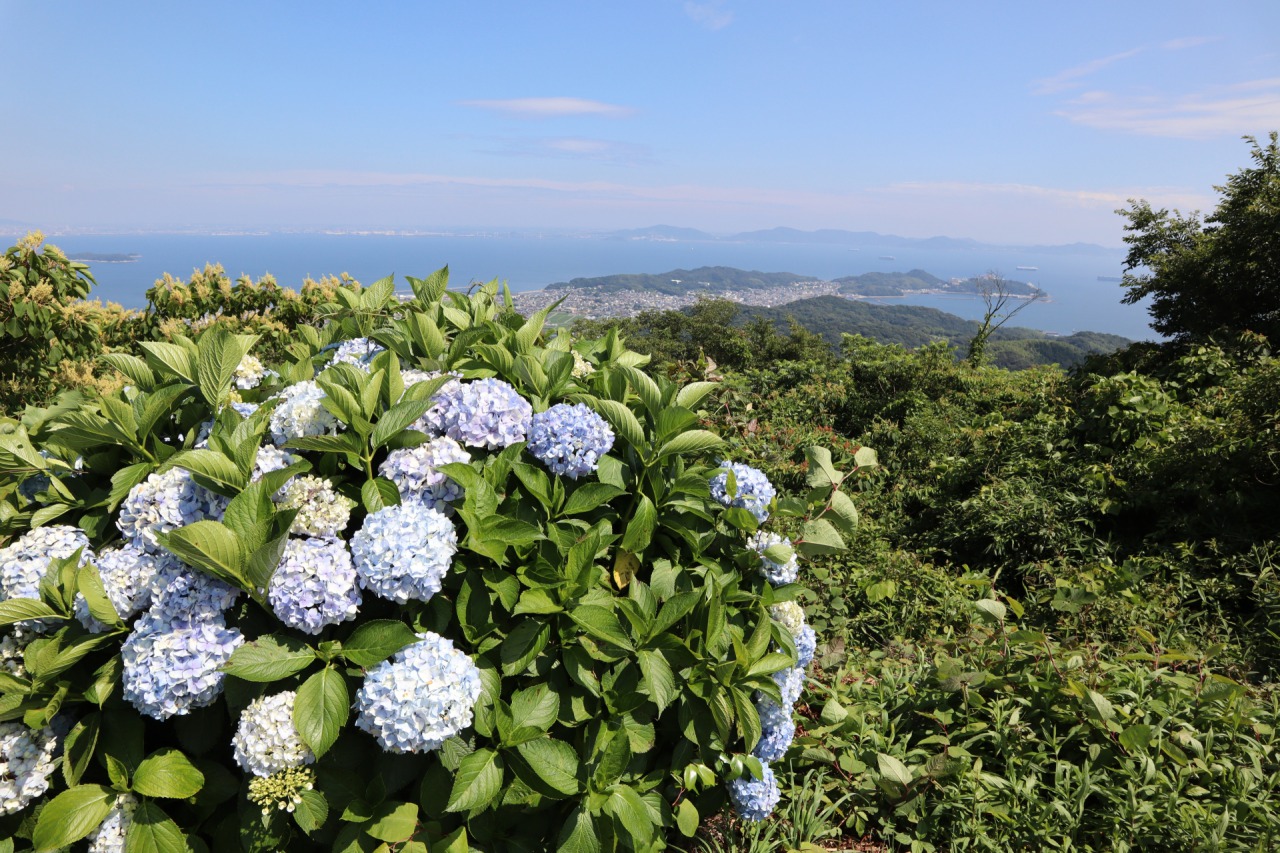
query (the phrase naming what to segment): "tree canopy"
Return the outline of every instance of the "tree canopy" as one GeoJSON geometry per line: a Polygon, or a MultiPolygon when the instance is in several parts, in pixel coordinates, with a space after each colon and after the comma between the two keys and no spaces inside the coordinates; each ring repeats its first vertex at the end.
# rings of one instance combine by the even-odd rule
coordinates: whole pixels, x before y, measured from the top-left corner
{"type": "Polygon", "coordinates": [[[1146,200],[1131,201],[1130,208],[1117,211],[1128,220],[1126,241],[1129,245],[1123,286],[1128,290],[1122,301],[1131,304],[1151,296],[1152,329],[1176,339],[1199,338],[1220,331],[1254,331],[1274,338],[1280,331],[1280,146],[1274,131],[1265,147],[1252,137],[1244,137],[1251,144],[1253,165],[1230,176],[1224,186],[1214,187],[1222,195],[1214,212],[1202,221],[1197,211],[1183,217],[1178,211],[1154,210],[1146,200]]]}

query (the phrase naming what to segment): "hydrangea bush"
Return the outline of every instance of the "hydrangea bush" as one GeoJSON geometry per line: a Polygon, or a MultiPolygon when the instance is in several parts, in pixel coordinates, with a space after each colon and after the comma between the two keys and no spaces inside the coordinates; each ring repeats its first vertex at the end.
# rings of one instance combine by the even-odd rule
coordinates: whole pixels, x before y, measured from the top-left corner
{"type": "Polygon", "coordinates": [[[809,450],[809,495],[779,498],[760,470],[724,457],[727,445],[699,425],[698,406],[716,386],[653,378],[616,336],[577,343],[543,329],[546,311],[521,319],[493,284],[467,296],[447,291],[444,271],[411,283],[414,299],[398,301],[389,278],[361,290],[341,290],[324,329],[300,327],[288,361],[266,366],[251,355],[256,338],[210,328],[197,339],[139,343],[137,355],[113,353],[108,360],[130,383],[115,393],[29,412],[0,437],[0,524],[11,541],[0,553],[0,834],[14,849],[276,851],[657,850],[723,808],[766,820],[780,796],[770,764],[786,755],[815,637],[798,605],[799,556],[840,550],[858,515],[826,451],[809,450]]]}

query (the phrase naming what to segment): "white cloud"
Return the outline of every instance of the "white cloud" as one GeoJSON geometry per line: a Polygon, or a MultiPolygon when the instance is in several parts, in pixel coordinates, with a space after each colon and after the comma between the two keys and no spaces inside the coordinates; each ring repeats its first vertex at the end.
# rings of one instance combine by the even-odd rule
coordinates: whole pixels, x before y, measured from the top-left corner
{"type": "Polygon", "coordinates": [[[653,162],[652,152],[647,146],[614,140],[579,137],[556,137],[548,138],[526,137],[480,137],[478,150],[482,153],[515,157],[548,157],[589,160],[624,165],[639,165],[653,162]]]}
{"type": "Polygon", "coordinates": [[[710,30],[720,30],[732,23],[733,19],[733,13],[723,9],[724,4],[718,0],[699,3],[690,1],[684,3],[684,11],[687,16],[700,25],[710,30]]]}
{"type": "Polygon", "coordinates": [[[1146,48],[1140,47],[1097,59],[1063,71],[1051,77],[1034,81],[1032,93],[1040,95],[1052,94],[1079,87],[1081,79],[1089,76],[1112,64],[1135,56],[1143,52],[1146,48]]]}
{"type": "Polygon", "coordinates": [[[1220,40],[1221,37],[1207,36],[1195,36],[1169,40],[1160,45],[1161,49],[1172,51],[1188,49],[1198,47],[1202,45],[1220,40]]]}
{"type": "Polygon", "coordinates": [[[1263,133],[1280,125],[1280,78],[1267,78],[1218,87],[1201,92],[1175,96],[1157,95],[1134,96],[1098,91],[1087,93],[1067,103],[1055,113],[1075,123],[1099,129],[1160,137],[1194,138],[1263,133]]]}
{"type": "Polygon", "coordinates": [[[475,100],[465,100],[458,103],[465,106],[495,111],[527,118],[541,118],[575,116],[585,116],[622,117],[630,115],[635,111],[631,108],[587,99],[569,97],[537,97],[531,98],[475,100]]]}
{"type": "Polygon", "coordinates": [[[931,197],[950,196],[975,198],[980,197],[1002,196],[1006,199],[1036,199],[1061,207],[1090,208],[1108,211],[1127,206],[1130,199],[1146,199],[1156,206],[1174,207],[1186,210],[1212,207],[1215,201],[1212,196],[1171,187],[1132,187],[1101,189],[1072,189],[1013,183],[945,182],[901,182],[877,190],[886,194],[906,194],[931,197]]]}

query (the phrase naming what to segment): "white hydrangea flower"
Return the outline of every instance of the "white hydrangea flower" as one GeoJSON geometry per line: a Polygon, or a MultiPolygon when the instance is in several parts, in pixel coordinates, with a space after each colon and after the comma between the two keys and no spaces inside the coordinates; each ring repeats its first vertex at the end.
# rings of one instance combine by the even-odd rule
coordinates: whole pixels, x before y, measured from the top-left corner
{"type": "Polygon", "coordinates": [[[35,635],[21,630],[21,625],[9,629],[13,632],[0,636],[0,671],[19,677],[25,677],[26,673],[24,655],[26,643],[35,635]]]}
{"type": "Polygon", "coordinates": [[[328,480],[312,475],[302,475],[292,478],[273,498],[281,509],[298,509],[299,511],[289,531],[294,535],[317,537],[339,537],[349,523],[351,511],[356,505],[355,501],[337,493],[328,480]]]}
{"type": "Polygon", "coordinates": [[[255,699],[242,712],[237,730],[232,740],[235,760],[243,769],[257,776],[268,776],[282,770],[313,763],[316,757],[303,742],[293,720],[296,691],[285,691],[280,693],[255,699]]]}
{"type": "Polygon", "coordinates": [[[595,367],[576,350],[572,352],[574,361],[574,365],[572,369],[572,375],[576,378],[584,378],[595,372],[595,367]]]}
{"type": "Polygon", "coordinates": [[[426,601],[439,591],[457,548],[457,533],[449,519],[441,512],[421,504],[408,503],[384,508],[367,516],[360,530],[352,536],[350,545],[361,586],[379,596],[404,605],[411,599],[426,601]]]}
{"type": "Polygon", "coordinates": [[[154,473],[132,488],[121,505],[117,526],[127,540],[147,551],[155,552],[160,549],[156,534],[171,531],[204,519],[220,520],[228,503],[228,499],[198,485],[187,470],[175,467],[161,473],[154,473]]]}
{"type": "Polygon", "coordinates": [[[265,374],[264,366],[258,358],[251,354],[246,354],[241,360],[234,373],[234,379],[236,387],[242,390],[256,388],[261,382],[265,374]]]}
{"type": "Polygon", "coordinates": [[[462,498],[463,488],[437,468],[445,464],[470,461],[470,454],[455,440],[442,436],[415,447],[393,450],[379,468],[379,474],[391,480],[398,488],[402,501],[418,503],[446,512],[452,511],[451,502],[462,498]]]}
{"type": "Polygon", "coordinates": [[[49,779],[57,764],[54,757],[59,747],[59,735],[51,725],[37,731],[30,729],[20,721],[0,722],[0,816],[20,812],[31,802],[45,793],[49,787],[49,779]]]}
{"type": "Polygon", "coordinates": [[[325,627],[355,618],[362,599],[357,583],[356,570],[345,542],[337,539],[311,538],[295,538],[288,541],[278,567],[270,581],[268,599],[277,617],[288,626],[312,634],[319,634],[325,627]]]}
{"type": "Polygon", "coordinates": [[[804,611],[795,601],[784,601],[771,606],[769,611],[772,618],[784,627],[793,637],[797,637],[806,623],[804,611]]]}
{"type": "Polygon", "coordinates": [[[136,798],[130,792],[118,795],[114,806],[100,825],[88,835],[88,853],[124,853],[126,835],[132,822],[132,817],[137,804],[136,798]]]}
{"type": "Polygon", "coordinates": [[[338,419],[323,406],[324,392],[316,382],[309,380],[286,387],[277,396],[281,401],[271,413],[270,428],[273,442],[280,446],[292,438],[337,433],[338,419]]]}
{"type": "MultiPolygon", "coordinates": [[[[121,619],[126,621],[139,613],[150,604],[155,578],[163,565],[175,563],[177,559],[166,553],[151,554],[131,542],[120,548],[105,550],[97,556],[95,563],[108,597],[121,619]]],[[[75,600],[75,615],[88,631],[103,632],[107,627],[90,614],[87,602],[82,594],[78,593],[75,600]]]]}

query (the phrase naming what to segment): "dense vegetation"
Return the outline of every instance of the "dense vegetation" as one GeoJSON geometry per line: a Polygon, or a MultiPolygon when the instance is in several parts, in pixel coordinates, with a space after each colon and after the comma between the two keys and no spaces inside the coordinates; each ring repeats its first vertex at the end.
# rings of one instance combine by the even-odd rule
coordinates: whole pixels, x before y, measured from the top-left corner
{"type": "MultiPolygon", "coordinates": [[[[1190,275],[1191,261],[1209,259],[1239,293],[1266,291],[1214,316],[1212,327],[1168,326],[1175,339],[1090,357],[1068,372],[1048,365],[1013,371],[992,364],[1005,341],[994,335],[982,365],[955,357],[962,340],[888,343],[846,333],[836,347],[796,316],[743,316],[732,303],[708,300],[685,312],[657,312],[617,324],[628,347],[649,354],[657,384],[714,381],[696,408],[701,425],[725,437],[724,455],[764,471],[781,493],[805,496],[824,475],[825,461],[802,448],[827,445],[862,517],[844,552],[814,555],[802,564],[799,599],[820,640],[800,704],[796,739],[774,769],[786,795],[772,818],[756,822],[703,808],[698,823],[677,821],[665,841],[684,850],[896,850],[1266,851],[1280,844],[1280,390],[1272,314],[1280,233],[1273,223],[1280,166],[1275,137],[1223,188],[1223,204],[1201,225],[1132,207],[1129,214],[1132,278],[1160,300],[1198,299],[1208,273],[1190,275]],[[866,446],[877,449],[880,465],[869,466],[866,446]]],[[[271,327],[278,305],[257,317],[228,316],[210,290],[208,322],[271,327]]],[[[66,398],[50,410],[26,412],[23,430],[47,430],[66,398]]],[[[799,517],[769,522],[790,539],[807,538],[799,517]]],[[[624,400],[648,419],[662,400],[643,402],[622,383],[624,400]]],[[[602,326],[581,325],[575,340],[615,341],[602,326]]],[[[433,815],[430,797],[397,793],[418,814],[433,815]]],[[[96,381],[106,386],[120,358],[108,354],[96,381]]],[[[513,331],[524,323],[498,309],[491,321],[513,331]]],[[[614,343],[577,347],[597,363],[614,343]]],[[[383,769],[385,798],[405,780],[383,769]]],[[[30,245],[12,264],[37,265],[40,257],[30,245]]],[[[8,480],[0,496],[23,507],[8,480]]],[[[611,829],[598,848],[610,849],[620,835],[611,829]]]]}

